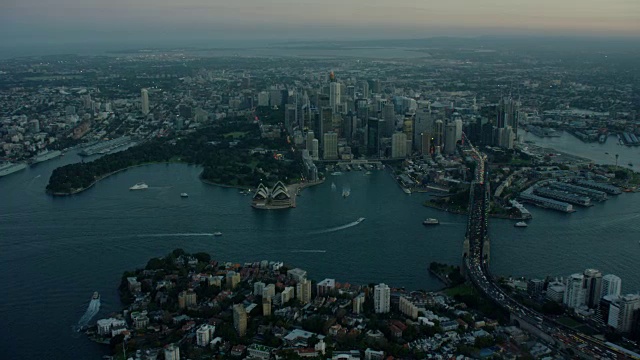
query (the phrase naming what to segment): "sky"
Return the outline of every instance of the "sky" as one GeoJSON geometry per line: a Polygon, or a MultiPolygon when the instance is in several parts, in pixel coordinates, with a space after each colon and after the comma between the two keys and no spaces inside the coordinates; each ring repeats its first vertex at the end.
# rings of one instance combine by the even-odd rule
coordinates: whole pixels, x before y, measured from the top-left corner
{"type": "Polygon", "coordinates": [[[100,42],[152,42],[211,39],[221,42],[232,42],[242,40],[324,40],[398,38],[421,38],[433,36],[522,35],[563,35],[640,37],[640,0],[300,0],[16,0],[0,0],[0,42],[7,44],[38,44],[100,42]]]}

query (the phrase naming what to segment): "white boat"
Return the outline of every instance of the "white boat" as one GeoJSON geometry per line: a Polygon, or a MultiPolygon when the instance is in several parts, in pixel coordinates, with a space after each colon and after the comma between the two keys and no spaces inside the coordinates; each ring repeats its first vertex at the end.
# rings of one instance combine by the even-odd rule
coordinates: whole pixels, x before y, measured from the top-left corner
{"type": "Polygon", "coordinates": [[[100,299],[99,293],[96,291],[95,293],[94,291],[92,298],[93,300],[97,300],[100,299]]]}
{"type": "Polygon", "coordinates": [[[343,198],[345,198],[349,196],[350,194],[350,189],[348,188],[343,188],[342,195],[343,198]]]}
{"type": "Polygon", "coordinates": [[[147,184],[143,182],[140,182],[129,188],[129,190],[143,190],[148,188],[148,186],[147,184]]]}
{"type": "Polygon", "coordinates": [[[526,222],[522,221],[518,222],[513,226],[518,227],[526,227],[529,225],[526,222]]]}
{"type": "Polygon", "coordinates": [[[45,150],[34,157],[32,159],[31,165],[34,165],[38,163],[50,160],[59,156],[62,156],[62,152],[58,150],[52,151],[45,150]]]}
{"type": "Polygon", "coordinates": [[[342,175],[342,172],[336,171],[338,172],[333,172],[330,174],[334,176],[338,176],[342,175]]]}
{"type": "Polygon", "coordinates": [[[222,232],[221,232],[217,231],[219,232],[214,232],[213,235],[216,236],[222,236],[223,235],[222,232]]]}
{"type": "Polygon", "coordinates": [[[357,221],[356,219],[356,223],[358,224],[365,220],[365,219],[364,217],[360,217],[357,221]]]}
{"type": "Polygon", "coordinates": [[[370,175],[373,173],[370,171],[366,171],[364,175],[370,175]]]}
{"type": "Polygon", "coordinates": [[[331,187],[332,191],[335,191],[337,188],[335,184],[335,183],[332,182],[331,187]]]}
{"type": "Polygon", "coordinates": [[[403,191],[407,194],[411,194],[411,190],[407,188],[403,188],[403,191]]]}
{"type": "Polygon", "coordinates": [[[439,220],[434,218],[427,218],[427,219],[423,221],[423,225],[439,225],[439,220]]]}
{"type": "Polygon", "coordinates": [[[187,198],[188,196],[188,194],[184,192],[179,195],[183,198],[187,198]]]}

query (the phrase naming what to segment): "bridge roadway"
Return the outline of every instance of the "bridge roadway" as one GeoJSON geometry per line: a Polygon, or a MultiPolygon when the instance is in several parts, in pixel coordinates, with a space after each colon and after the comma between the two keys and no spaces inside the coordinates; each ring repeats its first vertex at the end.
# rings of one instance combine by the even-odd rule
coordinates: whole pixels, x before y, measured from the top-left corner
{"type": "Polygon", "coordinates": [[[639,358],[612,347],[597,339],[578,332],[561,324],[556,321],[521,304],[508,295],[495,281],[490,272],[489,265],[490,256],[489,249],[488,225],[490,196],[489,186],[482,181],[488,178],[488,169],[485,169],[485,157],[476,152],[474,157],[478,163],[475,179],[470,189],[469,214],[464,246],[463,265],[465,274],[472,284],[497,305],[509,312],[511,317],[527,323],[529,328],[536,329],[538,334],[542,333],[547,340],[551,339],[562,347],[571,348],[576,352],[581,353],[581,357],[589,359],[639,359],[639,358]]]}

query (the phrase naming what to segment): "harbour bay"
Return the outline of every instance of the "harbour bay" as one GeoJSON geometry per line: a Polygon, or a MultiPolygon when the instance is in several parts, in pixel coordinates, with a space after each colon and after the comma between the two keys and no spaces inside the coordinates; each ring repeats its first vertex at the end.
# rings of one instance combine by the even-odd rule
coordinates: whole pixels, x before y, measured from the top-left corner
{"type": "MultiPolygon", "coordinates": [[[[71,153],[0,180],[0,234],[2,274],[0,280],[6,295],[0,298],[0,315],[8,322],[0,331],[9,358],[51,357],[54,348],[56,358],[97,358],[107,351],[71,330],[86,311],[93,290],[102,293],[102,304],[98,317],[120,309],[116,288],[123,271],[144,265],[148,258],[162,255],[179,247],[191,252],[206,251],[219,260],[242,262],[270,259],[305,268],[316,281],[329,276],[341,282],[363,283],[378,282],[415,289],[436,290],[442,285],[426,271],[431,261],[459,264],[466,217],[442,212],[422,206],[427,194],[405,195],[386,171],[374,171],[370,177],[356,171],[330,177],[325,183],[304,190],[297,200],[297,208],[283,211],[259,211],[249,207],[249,198],[236,190],[207,185],[198,180],[200,168],[181,164],[159,164],[130,169],[102,180],[89,190],[75,196],[60,198],[49,197],[43,192],[51,171],[62,164],[80,160],[71,153]],[[147,191],[131,192],[128,187],[142,180],[151,186],[147,191]],[[428,217],[439,218],[441,226],[425,228],[421,222],[428,217]],[[350,186],[351,194],[346,200],[339,194],[342,186],[350,186]],[[348,226],[360,217],[367,219],[356,226],[348,226]],[[222,237],[210,236],[216,231],[224,232],[222,237]],[[336,183],[338,191],[331,191],[331,182],[336,183]],[[178,196],[187,191],[189,199],[178,196]]],[[[534,217],[528,229],[516,229],[509,220],[491,220],[492,269],[495,274],[532,276],[565,275],[591,267],[622,277],[624,291],[633,292],[640,289],[640,282],[635,273],[640,247],[632,235],[640,231],[640,195],[624,194],[569,215],[530,207],[534,217]]]]}

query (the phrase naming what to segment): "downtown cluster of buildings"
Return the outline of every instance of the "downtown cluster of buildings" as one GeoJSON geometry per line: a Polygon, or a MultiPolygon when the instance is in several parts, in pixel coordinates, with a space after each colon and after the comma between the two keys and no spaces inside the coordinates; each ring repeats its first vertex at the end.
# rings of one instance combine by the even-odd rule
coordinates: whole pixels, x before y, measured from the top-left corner
{"type": "Polygon", "coordinates": [[[555,279],[547,281],[538,279],[531,279],[524,285],[528,293],[535,298],[543,297],[548,300],[563,304],[567,308],[586,319],[590,319],[600,324],[604,327],[620,333],[640,333],[640,294],[622,294],[622,287],[621,280],[618,276],[611,274],[603,275],[598,269],[587,269],[582,273],[575,273],[563,279],[555,279]]]}
{"type": "Polygon", "coordinates": [[[317,282],[308,279],[306,271],[298,268],[288,269],[280,262],[261,261],[242,265],[212,261],[204,262],[187,253],[161,259],[163,266],[154,265],[127,278],[122,289],[131,302],[127,309],[108,318],[98,320],[95,329],[89,332],[98,341],[106,341],[120,335],[135,348],[125,347],[130,352],[136,351],[138,359],[178,359],[218,356],[268,360],[296,356],[307,358],[328,358],[338,360],[389,359],[411,355],[435,359],[465,359],[475,350],[488,356],[496,354],[512,359],[529,351],[547,359],[555,359],[556,350],[534,340],[521,330],[512,326],[502,326],[495,320],[441,293],[409,292],[383,284],[360,286],[338,282],[330,278],[317,282]]]}

